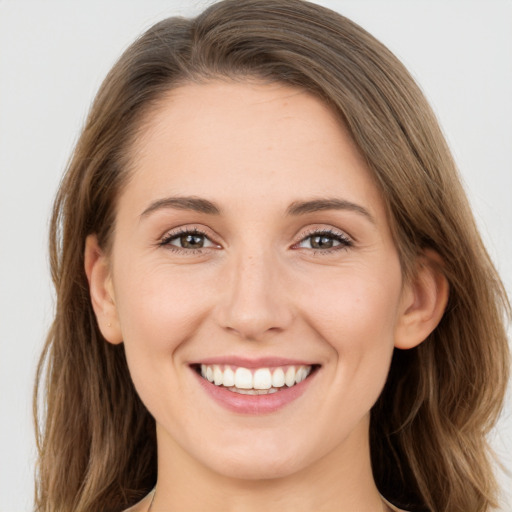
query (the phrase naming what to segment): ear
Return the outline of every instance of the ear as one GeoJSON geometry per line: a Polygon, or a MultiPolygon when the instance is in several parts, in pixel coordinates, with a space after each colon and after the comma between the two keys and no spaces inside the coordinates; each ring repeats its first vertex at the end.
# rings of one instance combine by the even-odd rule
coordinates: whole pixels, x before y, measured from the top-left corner
{"type": "Polygon", "coordinates": [[[438,325],[445,311],[449,295],[449,284],[442,270],[443,263],[439,255],[434,251],[426,250],[418,259],[416,272],[409,282],[404,285],[400,313],[395,332],[395,347],[401,349],[409,349],[421,344],[438,325]]]}
{"type": "Polygon", "coordinates": [[[99,246],[96,235],[89,235],[86,240],[84,257],[85,269],[88,281],[92,305],[96,316],[98,325],[102,334],[107,341],[113,344],[118,344],[123,341],[116,307],[110,267],[108,259],[99,246]]]}

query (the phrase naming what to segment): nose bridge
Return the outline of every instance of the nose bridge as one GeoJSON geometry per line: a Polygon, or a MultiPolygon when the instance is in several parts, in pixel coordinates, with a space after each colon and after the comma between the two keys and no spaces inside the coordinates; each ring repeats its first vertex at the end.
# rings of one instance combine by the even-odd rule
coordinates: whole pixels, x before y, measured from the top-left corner
{"type": "Polygon", "coordinates": [[[224,328],[237,333],[240,337],[255,340],[260,338],[269,331],[279,331],[285,329],[291,320],[291,306],[287,301],[282,278],[279,269],[278,259],[270,248],[260,247],[256,250],[243,250],[233,255],[223,301],[221,305],[221,323],[224,328]]]}

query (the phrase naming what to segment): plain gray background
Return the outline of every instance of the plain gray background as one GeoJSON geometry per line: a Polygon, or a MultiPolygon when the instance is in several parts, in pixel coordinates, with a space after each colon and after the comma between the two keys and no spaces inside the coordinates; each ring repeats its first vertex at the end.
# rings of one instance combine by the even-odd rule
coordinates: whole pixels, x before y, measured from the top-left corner
{"type": "MultiPolygon", "coordinates": [[[[212,2],[175,0],[76,1],[0,0],[0,415],[0,512],[22,512],[31,510],[35,453],[31,412],[31,396],[36,362],[52,317],[53,298],[49,276],[46,243],[49,214],[53,196],[94,94],[108,70],[122,51],[138,35],[156,21],[173,14],[194,14],[212,2]]],[[[403,60],[420,84],[434,107],[458,163],[483,236],[510,294],[512,286],[512,2],[508,0],[324,0],[319,2],[353,19],[381,40],[403,60]]],[[[509,393],[507,406],[492,441],[505,465],[512,470],[512,400],[509,393]]],[[[501,473],[500,480],[504,490],[511,492],[511,477],[501,473]]],[[[503,512],[512,510],[511,497],[503,512]]]]}

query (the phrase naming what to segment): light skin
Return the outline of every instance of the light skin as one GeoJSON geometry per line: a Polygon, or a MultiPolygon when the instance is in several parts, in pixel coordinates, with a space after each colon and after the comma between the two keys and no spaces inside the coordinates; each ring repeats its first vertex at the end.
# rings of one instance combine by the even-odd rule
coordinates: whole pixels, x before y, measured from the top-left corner
{"type": "MultiPolygon", "coordinates": [[[[183,86],[169,93],[150,117],[131,151],[134,172],[120,196],[111,251],[106,255],[91,235],[86,242],[86,267],[93,304],[103,336],[112,344],[124,343],[130,372],[140,397],[156,420],[158,447],[158,483],[151,511],[298,511],[381,512],[384,507],[372,477],[368,436],[370,410],[384,386],[394,347],[409,349],[421,343],[441,320],[449,290],[429,251],[422,256],[415,279],[405,283],[381,196],[364,161],[340,120],[319,100],[305,92],[285,85],[218,81],[183,86]],[[222,407],[203,390],[189,364],[216,356],[279,357],[307,360],[319,366],[303,395],[276,411],[265,414],[241,414],[222,407]],[[194,231],[199,250],[186,245],[184,232],[194,231]]],[[[150,506],[147,499],[132,510],[145,511],[150,506]]]]}

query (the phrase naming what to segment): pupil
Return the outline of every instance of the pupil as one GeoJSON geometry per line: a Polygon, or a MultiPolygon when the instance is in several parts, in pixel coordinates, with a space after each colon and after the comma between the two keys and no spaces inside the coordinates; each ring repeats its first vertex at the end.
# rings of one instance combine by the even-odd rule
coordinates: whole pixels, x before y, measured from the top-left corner
{"type": "Polygon", "coordinates": [[[182,247],[185,248],[202,248],[204,244],[204,240],[202,235],[190,234],[186,234],[188,235],[182,235],[180,238],[180,242],[182,247]]]}
{"type": "Polygon", "coordinates": [[[333,247],[333,242],[332,238],[325,236],[318,235],[313,237],[311,243],[312,247],[322,249],[329,248],[333,247]]]}

